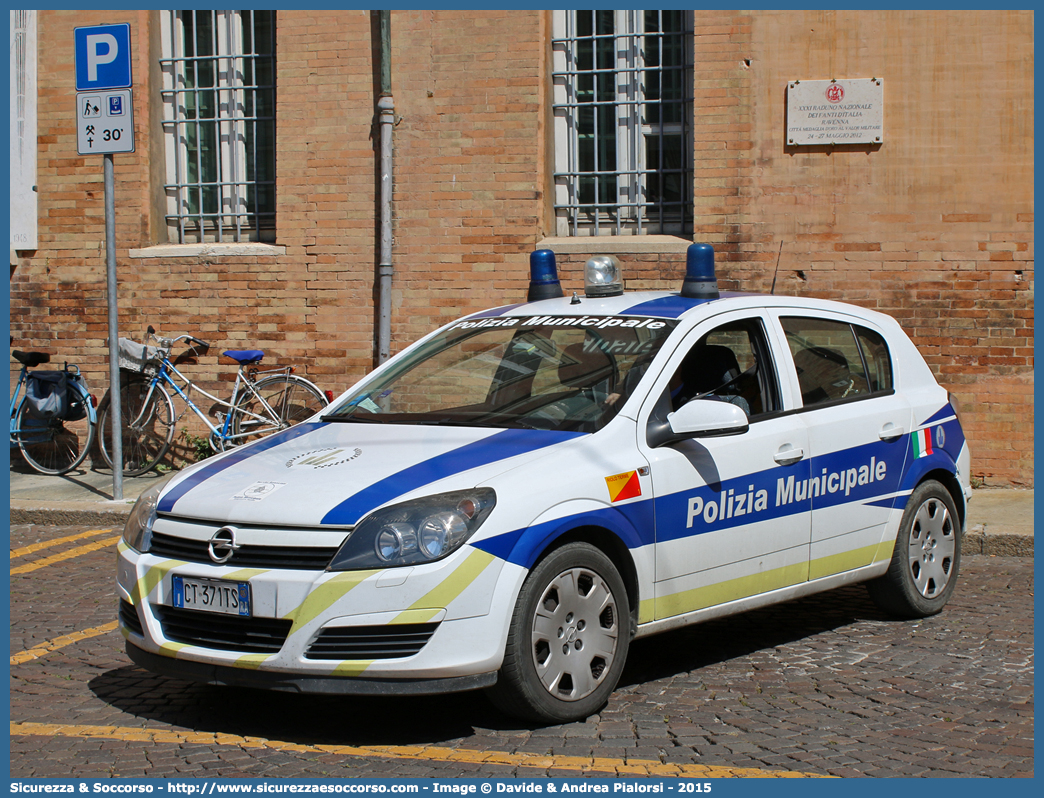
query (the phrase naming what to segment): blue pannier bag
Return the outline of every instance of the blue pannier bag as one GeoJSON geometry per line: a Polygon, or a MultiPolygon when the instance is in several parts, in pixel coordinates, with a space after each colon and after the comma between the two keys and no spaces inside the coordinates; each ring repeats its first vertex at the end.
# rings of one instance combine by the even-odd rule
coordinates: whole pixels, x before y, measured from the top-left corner
{"type": "Polygon", "coordinates": [[[34,371],[29,374],[26,389],[26,398],[30,415],[34,418],[42,420],[65,419],[69,411],[68,394],[68,382],[70,375],[64,371],[34,371]]]}
{"type": "Polygon", "coordinates": [[[70,387],[67,391],[67,409],[62,418],[67,421],[77,421],[87,417],[88,413],[86,402],[90,401],[86,387],[86,383],[83,377],[77,373],[68,373],[69,383],[77,385],[84,390],[80,391],[70,387]]]}

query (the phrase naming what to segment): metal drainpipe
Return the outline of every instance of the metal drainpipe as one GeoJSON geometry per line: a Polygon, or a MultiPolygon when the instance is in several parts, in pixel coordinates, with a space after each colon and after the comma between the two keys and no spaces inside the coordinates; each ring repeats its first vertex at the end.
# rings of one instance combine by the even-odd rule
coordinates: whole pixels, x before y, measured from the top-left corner
{"type": "Polygon", "coordinates": [[[394,124],[394,104],[391,92],[390,11],[384,10],[379,12],[381,47],[381,95],[378,101],[381,149],[380,154],[380,169],[381,181],[380,192],[381,242],[380,246],[378,300],[379,305],[377,351],[378,364],[384,363],[390,356],[391,295],[393,270],[392,261],[392,238],[393,157],[392,132],[394,124]]]}

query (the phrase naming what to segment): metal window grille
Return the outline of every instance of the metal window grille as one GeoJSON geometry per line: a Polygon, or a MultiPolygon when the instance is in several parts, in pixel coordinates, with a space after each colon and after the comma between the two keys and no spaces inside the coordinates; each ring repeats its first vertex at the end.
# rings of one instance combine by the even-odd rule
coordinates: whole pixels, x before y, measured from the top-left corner
{"type": "Polygon", "coordinates": [[[274,241],[275,215],[275,11],[166,11],[163,16],[162,98],[166,144],[166,168],[167,222],[171,239],[180,243],[274,241]]]}
{"type": "Polygon", "coordinates": [[[555,204],[559,235],[691,234],[693,227],[693,160],[692,153],[693,77],[693,18],[691,12],[650,10],[600,11],[556,11],[554,36],[552,40],[556,155],[555,204]]]}

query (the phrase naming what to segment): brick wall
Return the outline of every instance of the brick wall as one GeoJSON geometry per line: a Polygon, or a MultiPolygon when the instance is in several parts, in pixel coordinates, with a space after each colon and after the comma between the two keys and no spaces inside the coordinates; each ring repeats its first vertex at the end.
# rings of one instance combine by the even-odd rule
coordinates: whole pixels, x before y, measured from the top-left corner
{"type": "MultiPolygon", "coordinates": [[[[695,238],[716,245],[723,287],[767,291],[776,277],[776,291],[840,299],[885,311],[903,323],[941,380],[959,395],[973,451],[974,474],[989,483],[1032,484],[1033,48],[1031,12],[773,12],[696,11],[695,16],[695,238]],[[788,80],[881,77],[885,82],[885,140],[880,147],[787,148],[784,139],[788,80]]],[[[225,392],[235,369],[218,361],[221,349],[257,345],[275,362],[293,361],[324,387],[340,391],[373,366],[378,249],[377,27],[370,11],[279,11],[277,21],[277,254],[140,255],[166,241],[162,218],[162,142],[146,77],[156,73],[158,12],[39,12],[39,149],[40,249],[12,257],[11,316],[16,348],[42,348],[82,364],[96,387],[107,384],[102,158],[76,155],[72,28],[128,20],[134,45],[136,153],[116,156],[120,333],[140,339],[147,323],[166,333],[191,332],[214,342],[211,352],[186,371],[209,389],[225,392]]],[[[553,155],[549,149],[547,11],[393,11],[392,24],[395,165],[393,351],[461,313],[525,298],[529,254],[554,229],[547,198],[553,155]]],[[[665,245],[638,238],[610,242],[624,264],[630,288],[677,288],[684,270],[684,241],[665,245]]],[[[569,243],[558,250],[565,290],[581,290],[586,244],[569,243]]]]}
{"type": "Polygon", "coordinates": [[[722,250],[723,277],[740,287],[767,291],[777,275],[777,292],[844,300],[885,312],[898,320],[923,353],[939,379],[960,398],[973,455],[974,475],[990,483],[1033,483],[1033,193],[1032,12],[772,12],[696,12],[696,233],[722,250]],[[787,147],[785,140],[786,84],[793,79],[883,78],[885,83],[885,138],[881,146],[787,147]]]}

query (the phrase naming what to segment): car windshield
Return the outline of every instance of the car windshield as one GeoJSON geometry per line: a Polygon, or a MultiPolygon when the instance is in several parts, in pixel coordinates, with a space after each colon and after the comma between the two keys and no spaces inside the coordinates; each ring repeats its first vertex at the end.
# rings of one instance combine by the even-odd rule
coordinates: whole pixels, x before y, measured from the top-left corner
{"type": "Polygon", "coordinates": [[[650,362],[676,324],[673,320],[643,317],[562,316],[558,317],[499,317],[459,322],[434,337],[375,381],[371,379],[323,416],[324,420],[380,423],[518,427],[585,432],[593,432],[603,427],[620,411],[650,362]]]}

